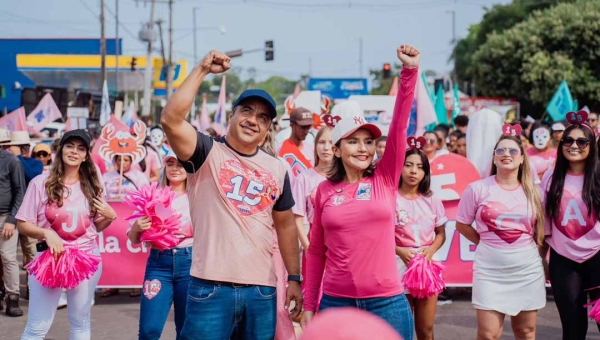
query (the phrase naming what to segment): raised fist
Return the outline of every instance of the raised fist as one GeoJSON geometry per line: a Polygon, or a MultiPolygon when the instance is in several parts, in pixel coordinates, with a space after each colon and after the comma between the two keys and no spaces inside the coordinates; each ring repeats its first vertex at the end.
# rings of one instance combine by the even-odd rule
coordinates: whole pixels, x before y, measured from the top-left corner
{"type": "Polygon", "coordinates": [[[397,50],[397,54],[399,59],[405,67],[410,68],[418,68],[420,61],[420,51],[417,49],[409,45],[401,45],[397,50]]]}
{"type": "Polygon", "coordinates": [[[208,53],[199,64],[202,70],[206,73],[210,73],[215,74],[222,73],[226,71],[230,68],[230,57],[221,52],[213,50],[208,53]]]}

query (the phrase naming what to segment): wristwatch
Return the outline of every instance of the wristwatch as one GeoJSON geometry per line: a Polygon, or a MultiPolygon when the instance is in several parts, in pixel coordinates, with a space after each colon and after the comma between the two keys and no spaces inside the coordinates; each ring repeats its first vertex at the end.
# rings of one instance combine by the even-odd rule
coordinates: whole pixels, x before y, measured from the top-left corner
{"type": "Polygon", "coordinates": [[[303,281],[303,279],[302,275],[288,275],[288,282],[293,281],[298,282],[300,285],[303,281]]]}

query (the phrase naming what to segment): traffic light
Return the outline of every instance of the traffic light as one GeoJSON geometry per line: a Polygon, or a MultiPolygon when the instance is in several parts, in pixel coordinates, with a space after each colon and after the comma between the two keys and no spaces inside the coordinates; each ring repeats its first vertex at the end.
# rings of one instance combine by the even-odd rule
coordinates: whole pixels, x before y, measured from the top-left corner
{"type": "Polygon", "coordinates": [[[137,67],[137,59],[136,57],[132,57],[130,64],[130,70],[132,71],[136,71],[137,67]]]}
{"type": "Polygon", "coordinates": [[[389,63],[385,63],[383,66],[383,78],[386,79],[390,78],[391,74],[391,65],[389,63]]]}
{"type": "Polygon", "coordinates": [[[273,61],[274,59],[274,45],[272,40],[270,40],[265,42],[265,60],[268,61],[273,61]]]}

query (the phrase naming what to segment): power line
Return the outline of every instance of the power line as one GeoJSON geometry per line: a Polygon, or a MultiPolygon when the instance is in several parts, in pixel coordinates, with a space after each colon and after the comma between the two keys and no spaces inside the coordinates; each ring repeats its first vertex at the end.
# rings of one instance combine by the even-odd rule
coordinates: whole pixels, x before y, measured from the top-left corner
{"type": "Polygon", "coordinates": [[[447,1],[443,0],[417,1],[412,2],[390,3],[354,2],[355,1],[338,2],[298,3],[287,3],[269,0],[249,0],[227,1],[201,0],[186,0],[190,2],[198,2],[209,5],[253,5],[275,9],[313,10],[346,10],[359,9],[382,10],[414,10],[445,6],[447,5],[447,1]]]}

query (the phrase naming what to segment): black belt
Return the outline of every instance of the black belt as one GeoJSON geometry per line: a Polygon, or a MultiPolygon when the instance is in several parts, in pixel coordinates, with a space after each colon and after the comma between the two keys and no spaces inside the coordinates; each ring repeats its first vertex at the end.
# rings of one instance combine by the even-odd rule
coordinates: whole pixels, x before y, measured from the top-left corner
{"type": "Polygon", "coordinates": [[[211,284],[225,286],[236,288],[245,287],[252,287],[257,285],[251,284],[246,284],[229,282],[217,281],[204,279],[196,278],[197,279],[211,284]]]}

